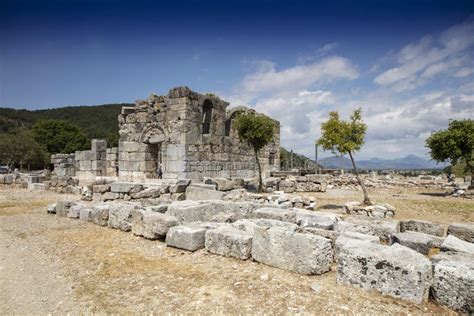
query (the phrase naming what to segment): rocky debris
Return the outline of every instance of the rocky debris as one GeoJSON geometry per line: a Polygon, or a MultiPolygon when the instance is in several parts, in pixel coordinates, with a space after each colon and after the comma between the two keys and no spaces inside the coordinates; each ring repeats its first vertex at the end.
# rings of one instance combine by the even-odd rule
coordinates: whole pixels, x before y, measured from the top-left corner
{"type": "Polygon", "coordinates": [[[162,194],[162,191],[160,187],[151,187],[135,193],[132,193],[130,196],[132,199],[157,198],[162,194]]]}
{"type": "Polygon", "coordinates": [[[132,182],[113,182],[110,188],[111,192],[116,193],[122,193],[126,194],[135,193],[139,192],[143,190],[143,185],[141,184],[136,183],[132,182]]]}
{"type": "Polygon", "coordinates": [[[296,211],[294,210],[283,209],[271,207],[262,207],[264,208],[255,209],[251,215],[252,218],[257,218],[270,219],[288,222],[292,223],[296,223],[296,211]]]}
{"type": "Polygon", "coordinates": [[[279,268],[309,275],[318,275],[330,270],[333,256],[333,251],[329,240],[315,235],[298,233],[289,230],[278,228],[268,228],[256,227],[253,235],[252,256],[255,261],[279,268]]]}
{"type": "Polygon", "coordinates": [[[351,241],[355,240],[368,242],[378,244],[380,243],[380,239],[376,236],[353,232],[348,231],[341,234],[336,238],[334,245],[334,258],[336,262],[337,262],[339,255],[340,250],[342,246],[351,241]]]}
{"type": "Polygon", "coordinates": [[[171,185],[169,189],[170,193],[183,193],[185,192],[187,187],[190,183],[190,180],[188,179],[179,179],[175,184],[171,185]]]}
{"type": "Polygon", "coordinates": [[[400,222],[396,220],[380,220],[376,219],[370,220],[366,219],[362,219],[358,217],[347,217],[344,221],[340,221],[336,222],[334,230],[342,233],[348,231],[377,236],[384,242],[389,242],[393,234],[400,232],[400,222]]]}
{"type": "Polygon", "coordinates": [[[165,238],[168,231],[170,227],[177,226],[178,222],[175,217],[164,214],[151,211],[149,210],[137,209],[132,211],[132,215],[131,230],[134,235],[142,236],[148,239],[161,239],[165,238]]]}
{"type": "Polygon", "coordinates": [[[213,185],[201,185],[191,183],[186,189],[185,193],[186,199],[195,201],[204,200],[222,200],[226,194],[221,191],[217,191],[213,185]]]}
{"type": "Polygon", "coordinates": [[[396,209],[392,206],[388,204],[380,204],[365,206],[358,202],[353,201],[345,204],[344,207],[347,214],[357,215],[361,215],[369,217],[380,218],[390,218],[394,216],[396,209]]]}
{"type": "Polygon", "coordinates": [[[399,243],[399,244],[412,249],[422,254],[427,255],[432,248],[440,248],[444,240],[444,238],[422,233],[416,232],[407,231],[402,233],[397,233],[392,236],[392,243],[399,243]]]}
{"type": "Polygon", "coordinates": [[[109,204],[108,226],[112,228],[118,229],[126,232],[131,230],[132,211],[133,211],[139,208],[136,204],[129,203],[125,202],[115,202],[109,204]]]}
{"type": "Polygon", "coordinates": [[[220,226],[219,228],[207,230],[205,234],[205,246],[206,250],[212,253],[228,257],[232,257],[244,260],[249,259],[251,255],[252,243],[252,235],[244,231],[228,226],[220,226]]]}
{"type": "Polygon", "coordinates": [[[448,235],[452,235],[462,240],[472,243],[474,243],[474,224],[462,223],[453,223],[448,226],[447,233],[448,235]]]}
{"type": "Polygon", "coordinates": [[[449,251],[463,253],[474,255],[474,244],[462,240],[458,238],[453,235],[448,235],[447,237],[441,245],[441,250],[444,251],[449,251]]]}
{"type": "Polygon", "coordinates": [[[444,234],[444,229],[442,225],[433,223],[427,221],[415,220],[408,220],[406,221],[401,221],[400,224],[400,230],[401,232],[410,231],[419,232],[436,236],[442,237],[444,234]]]}
{"type": "Polygon", "coordinates": [[[431,295],[436,302],[443,305],[460,312],[468,314],[474,311],[474,255],[450,253],[442,253],[432,257],[433,271],[433,283],[431,289],[431,295]]]}
{"type": "Polygon", "coordinates": [[[228,191],[236,189],[243,188],[244,186],[244,179],[239,178],[231,179],[229,179],[216,177],[214,178],[205,178],[203,183],[208,184],[215,185],[216,189],[219,191],[228,191]]]}
{"type": "Polygon", "coordinates": [[[298,210],[296,213],[296,217],[295,222],[301,227],[312,227],[324,229],[329,230],[333,230],[336,223],[341,220],[339,216],[329,213],[318,212],[314,211],[298,210]]]}
{"type": "Polygon", "coordinates": [[[92,209],[92,215],[91,213],[92,220],[94,223],[100,226],[107,226],[109,217],[110,203],[98,203],[100,204],[95,204],[92,209]]]}
{"type": "Polygon", "coordinates": [[[56,203],[56,213],[58,216],[65,217],[68,215],[69,209],[72,206],[76,204],[75,202],[66,200],[62,200],[56,203]]]}
{"type": "Polygon", "coordinates": [[[56,211],[57,203],[54,203],[47,206],[47,213],[50,214],[56,214],[56,211]]]}
{"type": "Polygon", "coordinates": [[[250,217],[250,215],[258,206],[257,204],[250,202],[237,202],[213,200],[209,201],[198,201],[187,200],[183,201],[176,201],[171,203],[168,208],[166,214],[176,217],[180,223],[205,222],[213,221],[215,216],[232,215],[232,219],[236,220],[250,217]]]}
{"type": "Polygon", "coordinates": [[[110,191],[111,187],[111,185],[109,184],[95,184],[97,185],[93,185],[92,188],[93,193],[104,193],[110,191]]]}
{"type": "Polygon", "coordinates": [[[173,247],[190,251],[195,251],[201,249],[205,247],[205,235],[206,231],[210,229],[214,229],[218,227],[223,224],[214,223],[210,223],[196,222],[183,225],[175,226],[170,228],[166,236],[166,242],[167,246],[173,247]]]}
{"type": "Polygon", "coordinates": [[[170,204],[162,204],[158,205],[147,206],[144,208],[153,212],[162,213],[166,213],[170,204]]]}
{"type": "Polygon", "coordinates": [[[232,227],[242,230],[252,235],[253,235],[256,227],[271,228],[280,228],[285,229],[291,231],[296,231],[298,227],[296,224],[291,223],[283,221],[271,219],[263,219],[259,218],[257,219],[242,219],[232,223],[232,227]]]}
{"type": "Polygon", "coordinates": [[[398,244],[387,246],[377,244],[364,241],[355,241],[353,240],[344,244],[340,249],[338,261],[337,278],[337,282],[341,284],[351,284],[366,290],[376,290],[393,297],[408,300],[416,303],[420,303],[428,298],[429,291],[432,279],[432,270],[430,261],[424,256],[410,249],[398,244]]]}

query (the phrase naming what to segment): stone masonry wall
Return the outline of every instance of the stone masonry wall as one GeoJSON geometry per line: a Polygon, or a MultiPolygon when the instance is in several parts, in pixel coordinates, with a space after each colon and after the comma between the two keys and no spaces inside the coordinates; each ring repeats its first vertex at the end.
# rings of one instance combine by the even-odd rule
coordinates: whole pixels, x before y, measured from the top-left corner
{"type": "Polygon", "coordinates": [[[106,176],[107,160],[106,162],[107,156],[106,152],[107,148],[107,144],[106,140],[95,139],[91,141],[91,150],[81,151],[76,151],[75,154],[76,176],[79,178],[86,179],[92,178],[96,176],[106,176]]]}

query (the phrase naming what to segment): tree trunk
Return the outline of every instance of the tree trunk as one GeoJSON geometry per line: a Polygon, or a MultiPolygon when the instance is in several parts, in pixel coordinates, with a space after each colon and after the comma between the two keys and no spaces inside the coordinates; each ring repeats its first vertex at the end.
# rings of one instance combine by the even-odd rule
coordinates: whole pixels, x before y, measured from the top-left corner
{"type": "Polygon", "coordinates": [[[254,148],[255,157],[258,168],[259,178],[259,185],[258,190],[259,192],[263,192],[263,186],[262,173],[261,166],[258,155],[258,151],[255,149],[254,148]]]}
{"type": "Polygon", "coordinates": [[[353,167],[354,173],[362,189],[364,196],[363,204],[366,205],[372,205],[372,204],[369,198],[367,189],[366,188],[364,183],[357,170],[357,168],[355,164],[355,161],[351,152],[350,150],[349,153],[353,167]]]}
{"type": "Polygon", "coordinates": [[[467,159],[465,159],[466,164],[468,167],[470,171],[471,175],[471,181],[470,188],[474,188],[474,166],[471,165],[467,159]]]}

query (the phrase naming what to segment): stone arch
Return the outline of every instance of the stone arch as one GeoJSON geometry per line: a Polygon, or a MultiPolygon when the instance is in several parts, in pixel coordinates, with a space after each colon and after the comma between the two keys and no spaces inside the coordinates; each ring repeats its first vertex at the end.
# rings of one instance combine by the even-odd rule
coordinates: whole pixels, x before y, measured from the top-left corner
{"type": "Polygon", "coordinates": [[[161,143],[166,141],[166,134],[163,128],[157,124],[153,123],[144,127],[140,134],[139,138],[139,142],[151,144],[156,144],[161,143]]]}
{"type": "Polygon", "coordinates": [[[203,113],[202,122],[203,120],[202,134],[210,134],[211,128],[212,116],[213,104],[211,100],[207,99],[206,99],[203,104],[203,113]]]}

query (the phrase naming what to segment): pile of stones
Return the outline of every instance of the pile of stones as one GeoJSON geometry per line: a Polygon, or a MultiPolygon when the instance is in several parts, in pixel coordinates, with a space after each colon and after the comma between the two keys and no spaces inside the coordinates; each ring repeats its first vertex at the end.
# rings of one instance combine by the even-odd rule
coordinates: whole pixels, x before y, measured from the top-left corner
{"type": "Polygon", "coordinates": [[[368,290],[376,290],[394,297],[419,303],[431,296],[436,302],[462,312],[472,312],[474,308],[472,290],[474,282],[474,224],[453,224],[448,227],[446,239],[443,226],[425,221],[402,221],[355,216],[342,217],[331,213],[317,212],[294,208],[290,209],[271,207],[250,201],[206,200],[196,201],[186,200],[151,206],[135,201],[118,201],[97,203],[61,201],[48,207],[48,212],[71,218],[76,218],[128,232],[145,238],[164,241],[168,246],[191,251],[204,249],[211,253],[243,260],[251,260],[282,269],[308,275],[319,275],[331,270],[336,262],[338,283],[352,285],[368,290]],[[434,248],[442,251],[430,259],[426,254],[433,253],[434,248]]]}
{"type": "Polygon", "coordinates": [[[394,217],[396,208],[389,204],[378,204],[367,206],[363,205],[359,202],[352,201],[345,204],[344,207],[345,211],[347,214],[367,216],[368,217],[383,218],[394,217]]]}
{"type": "Polygon", "coordinates": [[[328,176],[321,174],[309,174],[304,176],[294,176],[290,175],[282,178],[278,177],[271,177],[264,179],[264,185],[266,192],[270,193],[276,191],[282,191],[286,193],[303,192],[325,192],[327,187],[327,180],[328,176]]]}

